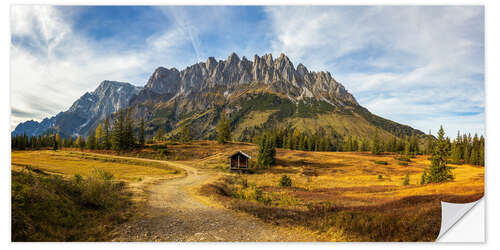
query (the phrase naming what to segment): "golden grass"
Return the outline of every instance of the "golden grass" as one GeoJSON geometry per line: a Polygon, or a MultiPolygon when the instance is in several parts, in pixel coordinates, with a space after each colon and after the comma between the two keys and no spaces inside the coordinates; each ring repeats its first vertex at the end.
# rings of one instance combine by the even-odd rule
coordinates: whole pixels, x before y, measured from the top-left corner
{"type": "MultiPolygon", "coordinates": [[[[191,151],[200,152],[208,156],[186,162],[195,167],[221,170],[227,174],[217,182],[205,185],[200,189],[201,193],[215,199],[229,208],[247,213],[272,223],[291,227],[295,229],[304,228],[315,233],[319,240],[332,241],[433,241],[439,232],[440,224],[440,201],[461,203],[474,201],[482,197],[484,192],[484,167],[468,165],[459,165],[449,164],[455,177],[451,182],[420,185],[421,175],[429,166],[428,156],[419,156],[412,158],[408,165],[401,165],[396,154],[387,154],[374,156],[366,152],[313,152],[277,149],[276,165],[266,170],[258,170],[253,174],[243,175],[228,173],[229,162],[226,157],[235,151],[241,150],[251,155],[254,161],[257,157],[257,145],[237,143],[221,146],[207,142],[205,147],[196,142],[188,146],[191,151]],[[279,180],[284,175],[288,175],[292,180],[292,187],[279,187],[279,180]],[[402,185],[407,172],[410,177],[410,185],[402,185]],[[227,179],[240,179],[242,184],[234,184],[227,179]],[[387,165],[376,164],[375,161],[386,161],[387,165]],[[259,192],[261,198],[256,198],[259,192]]],[[[177,145],[170,151],[179,152],[184,150],[182,145],[177,145]]]]}
{"type": "Polygon", "coordinates": [[[161,163],[116,158],[112,156],[100,156],[80,152],[40,150],[41,151],[13,151],[11,156],[13,169],[20,168],[24,165],[47,172],[57,174],[68,176],[73,176],[78,173],[83,176],[87,176],[95,169],[100,169],[112,173],[115,179],[131,182],[138,182],[142,181],[141,179],[154,177],[155,178],[167,178],[180,173],[178,170],[161,163]]]}
{"type": "MultiPolygon", "coordinates": [[[[241,175],[253,187],[262,191],[265,199],[271,198],[271,205],[255,201],[235,202],[230,193],[221,204],[231,204],[230,208],[252,214],[267,221],[284,225],[291,225],[297,229],[304,227],[316,233],[324,240],[342,239],[347,240],[400,240],[409,241],[434,240],[439,231],[440,215],[440,200],[452,202],[469,202],[482,196],[484,192],[484,167],[468,165],[450,165],[455,178],[452,182],[420,185],[421,174],[429,167],[428,156],[419,156],[411,159],[407,166],[400,165],[396,155],[392,154],[374,156],[366,152],[313,152],[293,150],[277,149],[276,165],[266,170],[258,170],[255,174],[241,175]],[[292,179],[292,187],[279,187],[279,180],[284,173],[292,179]],[[410,177],[410,185],[403,185],[404,176],[408,173],[410,177]],[[376,164],[375,161],[387,161],[387,165],[376,164]],[[393,231],[385,231],[379,235],[380,228],[393,231]],[[332,207],[321,208],[325,203],[332,207]],[[355,220],[349,220],[355,216],[355,220]]],[[[44,171],[68,175],[80,174],[86,175],[95,167],[101,168],[114,174],[116,178],[142,185],[137,179],[141,177],[148,178],[160,178],[173,175],[175,170],[159,163],[140,164],[134,161],[117,162],[78,152],[52,151],[13,151],[12,156],[13,168],[20,164],[27,164],[44,171]]],[[[167,144],[168,160],[180,160],[185,164],[196,168],[210,170],[215,176],[238,175],[228,172],[229,165],[228,156],[239,150],[252,156],[252,162],[257,159],[257,146],[249,143],[230,143],[222,145],[212,141],[194,141],[188,144],[172,143],[167,144]]],[[[133,152],[128,155],[157,159],[159,152],[151,148],[133,152]]],[[[217,189],[216,183],[204,185],[217,189]]],[[[205,203],[210,204],[210,200],[202,199],[205,203]]]]}
{"type": "Polygon", "coordinates": [[[293,124],[294,128],[304,131],[308,131],[314,133],[320,129],[318,128],[324,128],[330,126],[340,134],[351,134],[362,137],[368,137],[374,134],[377,129],[379,134],[382,139],[387,140],[392,138],[395,136],[384,130],[378,129],[363,118],[356,114],[352,115],[347,115],[332,113],[327,114],[318,114],[317,117],[309,118],[295,117],[286,119],[286,121],[293,124]]]}
{"type": "MultiPolygon", "coordinates": [[[[316,193],[333,193],[330,197],[344,205],[349,204],[345,201],[352,201],[353,205],[371,205],[416,195],[470,195],[482,193],[484,189],[484,168],[479,166],[450,164],[456,179],[445,183],[420,185],[421,176],[430,163],[427,159],[428,156],[420,156],[412,159],[408,166],[400,166],[394,155],[373,156],[368,153],[336,152],[309,152],[285,150],[278,150],[277,157],[277,165],[271,170],[264,173],[247,176],[248,181],[260,186],[279,187],[279,180],[284,173],[290,176],[294,187],[316,193]],[[300,173],[303,168],[314,168],[319,176],[305,176],[300,173]],[[407,172],[410,176],[410,185],[406,186],[401,185],[407,172]],[[376,160],[388,161],[388,165],[375,164],[376,160]],[[377,175],[383,176],[380,180],[377,175]]],[[[327,195],[321,195],[322,198],[327,198],[327,195]]]]}
{"type": "Polygon", "coordinates": [[[250,113],[246,114],[243,120],[244,121],[239,122],[237,126],[233,132],[233,137],[236,138],[241,135],[241,134],[245,128],[249,128],[258,127],[267,122],[270,116],[274,113],[278,111],[279,110],[267,110],[265,111],[251,111],[250,113]]]}

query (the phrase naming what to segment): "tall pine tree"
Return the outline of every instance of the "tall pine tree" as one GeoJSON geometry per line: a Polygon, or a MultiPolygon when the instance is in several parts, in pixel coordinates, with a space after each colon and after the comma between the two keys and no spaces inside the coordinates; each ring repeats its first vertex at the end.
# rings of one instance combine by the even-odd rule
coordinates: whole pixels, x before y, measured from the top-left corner
{"type": "Polygon", "coordinates": [[[274,164],[275,162],[275,156],[276,152],[275,147],[275,143],[272,137],[269,133],[266,132],[262,134],[262,135],[259,142],[259,149],[258,154],[257,165],[262,168],[267,168],[274,164]]]}
{"type": "Polygon", "coordinates": [[[441,126],[438,132],[438,137],[435,143],[433,151],[431,158],[431,164],[427,173],[426,179],[426,183],[433,183],[442,182],[454,179],[451,170],[447,165],[448,158],[450,150],[447,140],[444,136],[444,130],[442,126],[441,126]]]}
{"type": "Polygon", "coordinates": [[[113,150],[118,151],[122,151],[124,147],[125,143],[124,138],[125,131],[125,127],[124,125],[125,119],[123,110],[120,110],[114,120],[111,134],[112,138],[111,137],[112,146],[113,150]]]}
{"type": "Polygon", "coordinates": [[[144,120],[142,117],[139,124],[139,130],[138,143],[141,148],[144,148],[145,144],[145,125],[144,120]]]}
{"type": "Polygon", "coordinates": [[[382,153],[382,147],[380,139],[378,134],[378,130],[376,130],[374,134],[372,144],[371,153],[375,155],[378,155],[382,153]]]}
{"type": "Polygon", "coordinates": [[[96,148],[98,149],[102,149],[104,148],[104,144],[103,129],[102,123],[99,123],[97,127],[95,132],[96,144],[96,148]]]}
{"type": "Polygon", "coordinates": [[[226,115],[222,113],[217,126],[217,139],[218,143],[223,144],[227,143],[227,142],[231,141],[231,132],[229,120],[227,119],[226,115]]]}
{"type": "Polygon", "coordinates": [[[190,130],[187,124],[188,123],[184,123],[181,128],[180,138],[182,142],[189,142],[193,139],[191,139],[190,130]]]}
{"type": "Polygon", "coordinates": [[[106,118],[104,122],[103,133],[103,144],[104,149],[108,150],[111,149],[112,145],[112,135],[111,131],[109,118],[106,118]]]}

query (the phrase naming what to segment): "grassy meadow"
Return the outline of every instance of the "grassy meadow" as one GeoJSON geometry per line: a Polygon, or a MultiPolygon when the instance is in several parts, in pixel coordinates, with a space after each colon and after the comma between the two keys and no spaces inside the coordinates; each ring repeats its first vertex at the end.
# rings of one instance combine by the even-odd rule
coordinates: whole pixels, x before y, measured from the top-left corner
{"type": "MultiPolygon", "coordinates": [[[[420,184],[421,175],[430,163],[427,156],[421,155],[406,160],[398,158],[397,154],[384,154],[376,157],[367,152],[316,152],[280,149],[276,149],[276,165],[268,169],[257,169],[251,174],[230,173],[228,156],[239,150],[252,156],[251,163],[256,161],[258,149],[256,145],[248,143],[237,143],[219,144],[214,141],[194,141],[187,144],[172,142],[150,145],[146,148],[120,154],[136,159],[117,157],[110,151],[43,150],[35,151],[12,151],[13,183],[19,182],[15,179],[26,171],[38,174],[56,176],[73,183],[76,174],[81,175],[83,179],[91,177],[97,171],[105,171],[113,176],[113,180],[124,185],[122,193],[129,192],[128,199],[135,203],[144,201],[145,197],[142,187],[158,180],[182,176],[184,172],[161,162],[148,160],[174,160],[221,177],[200,187],[198,193],[213,202],[231,209],[252,215],[272,224],[296,229],[313,234],[321,241],[433,241],[439,233],[441,216],[440,201],[455,202],[470,202],[482,198],[484,191],[484,167],[464,164],[460,165],[450,164],[455,180],[437,184],[420,184]],[[292,181],[290,186],[279,185],[284,174],[292,181]],[[403,184],[408,174],[410,183],[403,184]]],[[[82,205],[80,196],[75,202],[82,205]]],[[[13,197],[16,192],[13,184],[13,197]]]]}
{"type": "MultiPolygon", "coordinates": [[[[191,162],[201,168],[221,170],[229,173],[217,182],[203,186],[200,193],[208,196],[232,209],[242,211],[274,224],[302,228],[317,234],[319,240],[328,241],[334,239],[346,241],[433,241],[439,233],[441,216],[440,201],[457,202],[473,202],[484,195],[484,167],[479,166],[450,164],[455,178],[451,182],[420,185],[421,175],[430,164],[427,156],[420,155],[407,161],[400,161],[397,154],[388,154],[374,156],[366,152],[314,152],[277,149],[276,165],[267,170],[256,170],[254,174],[236,174],[228,172],[228,156],[237,150],[241,150],[251,155],[254,161],[257,156],[257,147],[250,144],[213,145],[209,142],[196,142],[189,146],[191,153],[198,152],[205,156],[191,162]],[[292,186],[288,187],[280,187],[280,180],[284,174],[291,179],[292,186]],[[409,177],[409,184],[403,185],[407,173],[409,177]],[[206,150],[213,149],[211,156],[206,150]]],[[[169,147],[171,154],[184,155],[185,151],[181,144],[169,147]]]]}
{"type": "Polygon", "coordinates": [[[115,179],[123,181],[132,182],[136,181],[141,178],[163,178],[181,174],[181,171],[163,163],[119,158],[111,156],[106,156],[85,152],[61,150],[57,151],[49,150],[35,150],[33,151],[16,151],[12,152],[12,166],[13,170],[24,168],[26,166],[54,174],[68,177],[72,177],[76,174],[84,176],[88,176],[93,170],[98,169],[108,172],[113,175],[115,179]]]}
{"type": "Polygon", "coordinates": [[[12,241],[107,241],[113,238],[111,234],[113,228],[130,219],[141,216],[141,210],[147,197],[143,187],[160,180],[184,175],[182,170],[176,169],[163,163],[101,155],[86,152],[68,151],[36,150],[38,151],[12,151],[12,241]]]}

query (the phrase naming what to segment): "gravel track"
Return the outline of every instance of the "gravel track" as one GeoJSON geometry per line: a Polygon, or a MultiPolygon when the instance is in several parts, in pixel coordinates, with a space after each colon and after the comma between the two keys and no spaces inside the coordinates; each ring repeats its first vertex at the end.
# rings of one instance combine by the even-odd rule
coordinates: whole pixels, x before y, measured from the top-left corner
{"type": "MultiPolygon", "coordinates": [[[[265,223],[255,218],[226,209],[207,205],[195,198],[190,190],[215,177],[214,173],[202,172],[197,169],[178,162],[141,159],[142,160],[161,162],[186,171],[186,177],[165,180],[147,187],[147,201],[146,216],[126,223],[114,232],[114,241],[171,241],[176,242],[183,241],[251,241],[302,241],[306,240],[291,231],[265,223]]],[[[137,159],[130,157],[120,157],[122,158],[137,159]]]]}

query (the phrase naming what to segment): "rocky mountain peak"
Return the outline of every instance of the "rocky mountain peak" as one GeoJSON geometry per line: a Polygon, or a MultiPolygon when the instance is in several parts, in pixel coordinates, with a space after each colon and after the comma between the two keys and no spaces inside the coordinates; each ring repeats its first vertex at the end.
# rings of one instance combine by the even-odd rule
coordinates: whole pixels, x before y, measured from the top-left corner
{"type": "Polygon", "coordinates": [[[265,62],[267,66],[272,66],[273,64],[273,59],[272,54],[264,54],[262,57],[262,58],[265,62]]]}
{"type": "Polygon", "coordinates": [[[240,59],[236,53],[234,51],[228,58],[226,61],[228,65],[237,64],[240,60],[240,59]]]}
{"type": "Polygon", "coordinates": [[[303,76],[309,73],[306,67],[301,63],[299,63],[297,67],[297,73],[301,76],[303,76]]]}
{"type": "Polygon", "coordinates": [[[326,100],[335,105],[344,105],[349,103],[358,105],[355,98],[343,88],[343,86],[332,78],[329,72],[309,72],[305,66],[301,64],[296,69],[290,59],[283,52],[274,60],[272,54],[265,54],[261,57],[255,55],[253,61],[249,61],[245,56],[241,58],[233,51],[226,60],[216,61],[215,57],[209,57],[205,63],[199,63],[188,67],[180,72],[175,69],[168,69],[161,67],[154,72],[146,84],[145,88],[160,94],[169,94],[172,96],[176,96],[187,91],[197,91],[221,85],[226,87],[241,84],[250,84],[254,82],[260,82],[268,85],[272,91],[276,91],[289,96],[293,99],[301,97],[303,92],[307,92],[308,96],[312,96],[319,100],[326,100]],[[307,91],[303,89],[307,87],[307,91]]]}
{"type": "MultiPolygon", "coordinates": [[[[94,129],[98,123],[116,111],[129,105],[129,100],[142,89],[129,83],[105,80],[93,91],[84,93],[79,99],[75,101],[69,109],[50,118],[45,118],[39,123],[31,121],[19,124],[13,133],[17,134],[25,132],[31,135],[38,135],[50,129],[54,128],[63,136],[86,135],[90,129],[94,129]]],[[[163,71],[160,67],[157,71],[163,71]]]]}
{"type": "Polygon", "coordinates": [[[217,62],[214,57],[209,57],[207,60],[206,64],[205,62],[206,67],[209,72],[213,70],[214,66],[215,68],[217,64],[217,62]]]}

